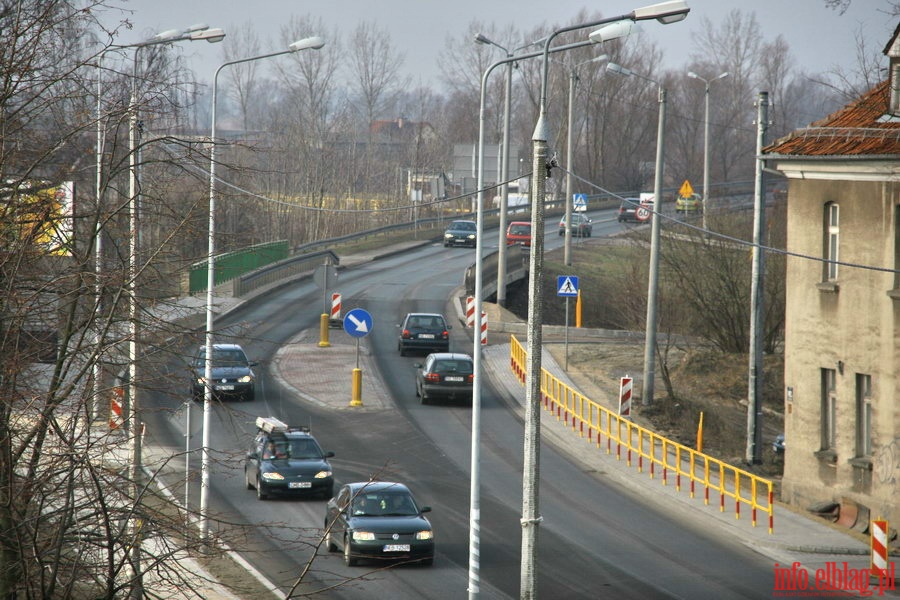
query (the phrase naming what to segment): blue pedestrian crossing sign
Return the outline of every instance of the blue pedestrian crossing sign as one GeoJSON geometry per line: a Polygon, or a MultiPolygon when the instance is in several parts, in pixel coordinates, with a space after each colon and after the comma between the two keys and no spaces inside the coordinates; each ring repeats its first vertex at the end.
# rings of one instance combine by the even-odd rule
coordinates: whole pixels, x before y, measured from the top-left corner
{"type": "Polygon", "coordinates": [[[558,296],[567,297],[578,297],[578,276],[558,276],[557,291],[558,296]]]}
{"type": "Polygon", "coordinates": [[[373,322],[371,315],[365,310],[360,308],[356,308],[349,311],[345,316],[343,322],[343,327],[346,333],[353,337],[361,338],[365,336],[371,331],[373,322]]]}
{"type": "Polygon", "coordinates": [[[587,210],[587,195],[582,193],[573,195],[573,206],[574,210],[579,212],[583,212],[587,210]]]}

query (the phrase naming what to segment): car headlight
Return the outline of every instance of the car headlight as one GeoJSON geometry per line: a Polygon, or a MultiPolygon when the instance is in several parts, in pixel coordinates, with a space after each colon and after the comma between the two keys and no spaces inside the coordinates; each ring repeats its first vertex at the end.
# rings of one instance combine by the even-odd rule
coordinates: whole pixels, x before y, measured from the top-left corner
{"type": "Polygon", "coordinates": [[[263,479],[270,480],[283,480],[284,478],[280,473],[274,472],[268,472],[266,473],[262,473],[261,476],[263,479]]]}
{"type": "Polygon", "coordinates": [[[474,234],[470,234],[466,237],[468,237],[468,239],[475,239],[476,237],[476,235],[474,234]]]}
{"type": "Polygon", "coordinates": [[[354,531],[352,535],[354,541],[371,541],[375,540],[375,535],[373,532],[359,531],[354,531]]]}
{"type": "Polygon", "coordinates": [[[415,539],[420,540],[428,540],[433,539],[433,532],[430,530],[424,530],[416,533],[415,539]]]}
{"type": "Polygon", "coordinates": [[[452,238],[453,236],[453,234],[448,232],[444,234],[445,239],[446,238],[452,238]]]}
{"type": "Polygon", "coordinates": [[[315,474],[314,478],[319,479],[326,478],[332,476],[332,472],[328,470],[323,470],[315,474]]]}
{"type": "Polygon", "coordinates": [[[244,383],[249,383],[253,381],[253,379],[252,375],[247,375],[240,377],[237,382],[244,383]]]}

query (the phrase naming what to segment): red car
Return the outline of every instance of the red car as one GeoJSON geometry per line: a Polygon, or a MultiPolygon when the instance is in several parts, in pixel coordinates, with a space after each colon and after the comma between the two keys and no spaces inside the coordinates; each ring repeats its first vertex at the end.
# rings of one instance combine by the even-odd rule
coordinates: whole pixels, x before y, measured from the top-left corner
{"type": "Polygon", "coordinates": [[[530,247],[532,242],[531,229],[531,222],[514,221],[509,224],[506,235],[506,239],[507,245],[511,245],[518,244],[530,247]]]}

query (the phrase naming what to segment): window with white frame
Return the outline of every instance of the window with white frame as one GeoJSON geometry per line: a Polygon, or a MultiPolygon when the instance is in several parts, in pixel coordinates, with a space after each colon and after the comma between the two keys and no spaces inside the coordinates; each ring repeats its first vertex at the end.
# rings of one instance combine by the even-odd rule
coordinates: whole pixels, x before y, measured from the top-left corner
{"type": "Polygon", "coordinates": [[[894,276],[893,289],[900,289],[900,205],[895,205],[894,210],[894,245],[895,249],[894,264],[894,276]]]}
{"type": "Polygon", "coordinates": [[[821,369],[822,386],[821,405],[821,414],[820,418],[821,426],[821,450],[834,450],[836,447],[835,441],[836,437],[836,406],[837,402],[836,393],[836,369],[821,369]]]}
{"type": "Polygon", "coordinates": [[[856,376],[856,457],[870,457],[872,454],[872,388],[871,375],[858,373],[856,376]]]}
{"type": "Polygon", "coordinates": [[[825,282],[836,282],[838,274],[839,246],[839,207],[835,202],[830,202],[825,205],[824,251],[825,265],[823,274],[825,282]]]}

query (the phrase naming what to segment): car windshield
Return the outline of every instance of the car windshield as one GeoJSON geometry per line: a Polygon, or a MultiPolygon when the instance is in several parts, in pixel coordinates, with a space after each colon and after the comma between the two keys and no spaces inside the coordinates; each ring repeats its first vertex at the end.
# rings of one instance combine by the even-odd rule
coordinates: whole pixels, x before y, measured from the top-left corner
{"type": "Polygon", "coordinates": [[[322,452],[318,445],[313,440],[307,439],[302,440],[269,440],[264,448],[263,455],[263,459],[315,459],[322,458],[322,452]]]}
{"type": "Polygon", "coordinates": [[[438,316],[419,315],[409,317],[407,324],[407,329],[444,329],[444,323],[442,318],[438,316]]]}
{"type": "Polygon", "coordinates": [[[509,233],[513,235],[528,235],[530,232],[530,225],[514,225],[509,228],[509,233]]]}
{"type": "Polygon", "coordinates": [[[352,511],[352,516],[410,516],[417,515],[419,511],[411,495],[406,492],[384,492],[370,493],[362,492],[353,500],[352,511]]]}
{"type": "MultiPolygon", "coordinates": [[[[238,349],[214,349],[213,354],[213,364],[217,366],[227,366],[246,365],[248,362],[244,353],[238,349]]],[[[205,349],[201,351],[196,364],[201,365],[205,364],[205,358],[206,354],[205,349]]]]}
{"type": "Polygon", "coordinates": [[[442,374],[457,373],[467,375],[472,373],[473,371],[471,362],[467,360],[437,360],[432,367],[433,372],[442,374]]]}
{"type": "Polygon", "coordinates": [[[476,229],[475,223],[463,221],[458,221],[451,224],[450,229],[456,230],[473,231],[476,229]]]}

